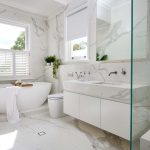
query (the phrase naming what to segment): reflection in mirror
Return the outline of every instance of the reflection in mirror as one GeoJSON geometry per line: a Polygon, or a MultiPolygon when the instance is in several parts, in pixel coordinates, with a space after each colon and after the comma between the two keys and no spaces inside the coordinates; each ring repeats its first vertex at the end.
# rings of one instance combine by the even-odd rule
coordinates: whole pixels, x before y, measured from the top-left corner
{"type": "MultiPolygon", "coordinates": [[[[111,61],[118,60],[129,60],[131,57],[131,0],[97,0],[97,49],[96,60],[99,61],[107,60],[111,61]]],[[[147,33],[148,27],[147,29],[148,24],[147,13],[147,0],[142,0],[142,4],[143,9],[134,10],[134,14],[135,13],[141,14],[134,17],[134,38],[138,44],[134,49],[136,49],[136,52],[134,56],[135,59],[143,59],[147,57],[147,53],[148,49],[147,44],[147,37],[148,37],[147,33]]],[[[141,4],[141,3],[136,3],[138,4],[136,5],[141,4]]],[[[138,8],[138,5],[137,7],[134,8],[138,8]]]]}

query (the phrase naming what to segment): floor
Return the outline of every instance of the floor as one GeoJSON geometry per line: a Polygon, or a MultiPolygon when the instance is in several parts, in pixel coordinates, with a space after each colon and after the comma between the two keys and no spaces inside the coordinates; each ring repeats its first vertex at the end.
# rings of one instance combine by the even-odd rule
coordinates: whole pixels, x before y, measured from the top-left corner
{"type": "Polygon", "coordinates": [[[58,119],[54,119],[50,118],[48,113],[40,113],[42,114],[24,115],[21,119],[21,121],[17,124],[13,125],[6,122],[0,122],[0,150],[129,150],[129,142],[111,134],[103,131],[99,129],[85,123],[77,121],[77,120],[72,118],[68,116],[58,119]]]}

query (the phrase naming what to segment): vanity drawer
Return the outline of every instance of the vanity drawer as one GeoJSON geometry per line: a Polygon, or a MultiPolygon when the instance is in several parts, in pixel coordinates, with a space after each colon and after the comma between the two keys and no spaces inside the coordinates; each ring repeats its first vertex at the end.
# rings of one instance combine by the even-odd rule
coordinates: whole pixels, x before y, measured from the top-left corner
{"type": "Polygon", "coordinates": [[[74,93],[70,92],[64,91],[64,102],[63,106],[64,104],[63,109],[64,113],[76,118],[79,118],[79,94],[74,93]]]}
{"type": "Polygon", "coordinates": [[[100,98],[93,97],[84,95],[80,95],[80,120],[82,120],[97,127],[100,127],[100,98]]]}
{"type": "Polygon", "coordinates": [[[108,100],[101,100],[101,128],[112,133],[121,137],[129,140],[130,138],[130,106],[129,104],[125,104],[108,100]]]}

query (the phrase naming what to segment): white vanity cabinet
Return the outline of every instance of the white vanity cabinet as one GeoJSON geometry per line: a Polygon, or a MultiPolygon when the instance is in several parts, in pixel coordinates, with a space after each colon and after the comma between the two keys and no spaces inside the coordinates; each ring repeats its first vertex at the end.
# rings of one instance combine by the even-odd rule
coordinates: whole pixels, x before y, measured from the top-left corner
{"type": "Polygon", "coordinates": [[[128,104],[121,103],[108,100],[102,99],[101,102],[101,128],[114,134],[129,140],[130,138],[130,105],[128,104]]]}
{"type": "Polygon", "coordinates": [[[79,94],[74,93],[65,91],[64,94],[64,102],[63,106],[64,104],[63,109],[64,113],[79,119],[79,94]]]}
{"type": "Polygon", "coordinates": [[[102,99],[91,96],[87,96],[82,94],[80,94],[64,91],[64,113],[83,121],[102,129],[109,132],[119,136],[128,140],[130,139],[130,105],[128,104],[117,102],[110,100],[102,99]]]}
{"type": "MultiPolygon", "coordinates": [[[[130,140],[130,104],[130,94],[131,88],[130,84],[124,83],[111,83],[107,82],[103,83],[99,81],[78,81],[75,80],[71,81],[65,81],[63,85],[63,87],[64,91],[70,91],[68,92],[64,92],[64,111],[67,114],[100,128],[111,133],[128,140],[130,140]],[[70,93],[73,92],[74,94],[70,93]]],[[[149,94],[149,90],[150,86],[149,85],[141,84],[134,84],[133,89],[133,93],[135,96],[133,97],[135,105],[136,104],[142,104],[142,101],[146,99],[149,94]]],[[[136,131],[133,132],[133,139],[137,136],[146,129],[147,129],[147,123],[145,122],[148,118],[146,120],[146,117],[143,121],[142,126],[137,126],[136,131]]],[[[137,115],[138,111],[133,109],[133,115],[137,115]]]]}
{"type": "Polygon", "coordinates": [[[65,113],[76,118],[93,125],[99,127],[100,127],[100,99],[98,98],[93,97],[79,94],[74,93],[65,91],[64,94],[64,113],[65,113]]]}
{"type": "Polygon", "coordinates": [[[92,97],[90,96],[80,95],[80,103],[79,107],[80,113],[79,117],[80,115],[80,120],[82,120],[97,127],[100,127],[100,98],[92,97]]]}

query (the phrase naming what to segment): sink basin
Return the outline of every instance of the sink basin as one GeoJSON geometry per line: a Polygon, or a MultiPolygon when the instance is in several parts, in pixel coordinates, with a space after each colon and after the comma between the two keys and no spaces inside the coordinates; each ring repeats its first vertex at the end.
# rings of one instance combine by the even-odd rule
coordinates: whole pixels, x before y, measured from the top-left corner
{"type": "Polygon", "coordinates": [[[95,84],[108,85],[121,85],[121,83],[117,83],[109,82],[92,82],[91,80],[91,84],[95,84]]]}
{"type": "Polygon", "coordinates": [[[94,84],[103,84],[105,82],[101,81],[84,81],[85,83],[94,84]]]}
{"type": "Polygon", "coordinates": [[[78,83],[82,82],[80,83],[84,82],[82,83],[93,84],[100,84],[103,85],[101,84],[105,85],[103,84],[108,85],[121,85],[121,83],[116,83],[110,82],[96,81],[71,81],[74,82],[80,82],[78,83]]]}
{"type": "MultiPolygon", "coordinates": [[[[86,95],[95,97],[117,101],[125,103],[130,103],[130,92],[131,94],[130,84],[126,83],[118,83],[106,82],[106,83],[99,81],[77,81],[73,80],[75,81],[65,81],[63,85],[64,90],[72,92],[86,95]]],[[[138,84],[134,84],[133,87],[133,92],[134,98],[133,102],[136,102],[141,101],[147,97],[148,97],[149,93],[149,87],[148,85],[138,84]]]]}

